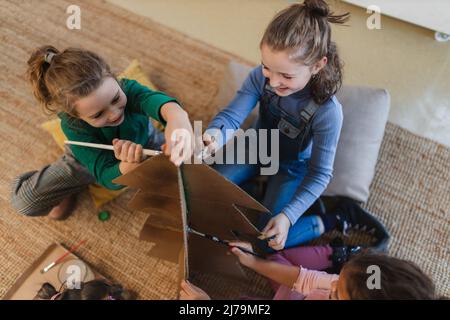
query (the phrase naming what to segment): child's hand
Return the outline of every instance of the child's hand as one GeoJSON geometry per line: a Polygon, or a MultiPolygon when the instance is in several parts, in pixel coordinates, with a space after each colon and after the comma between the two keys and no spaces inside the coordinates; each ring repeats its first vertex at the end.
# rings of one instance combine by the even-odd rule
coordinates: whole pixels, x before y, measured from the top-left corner
{"type": "Polygon", "coordinates": [[[213,136],[206,132],[205,132],[202,137],[202,142],[204,146],[202,155],[204,159],[205,159],[213,155],[214,155],[218,148],[218,144],[217,139],[213,136]]]}
{"type": "Polygon", "coordinates": [[[134,143],[130,141],[126,140],[113,139],[112,144],[113,142],[114,153],[116,158],[121,161],[131,163],[137,163],[141,162],[144,158],[143,151],[143,147],[139,144],[134,143]]]}
{"type": "Polygon", "coordinates": [[[203,160],[209,159],[210,157],[214,155],[217,150],[219,145],[214,136],[213,136],[207,132],[206,132],[201,136],[196,136],[195,139],[195,150],[194,150],[196,158],[203,160]]]}
{"type": "Polygon", "coordinates": [[[330,299],[333,300],[339,300],[338,293],[337,295],[338,281],[340,280],[336,280],[331,282],[330,299]]]}
{"type": "Polygon", "coordinates": [[[182,300],[211,300],[207,293],[206,292],[187,281],[183,280],[181,283],[180,295],[179,299],[182,300]]]}
{"type": "Polygon", "coordinates": [[[254,252],[252,247],[250,243],[246,242],[235,241],[231,241],[228,243],[231,248],[231,252],[238,258],[240,263],[243,265],[251,268],[257,258],[255,256],[245,252],[239,249],[239,247],[245,249],[249,251],[254,252]]]}
{"type": "Polygon", "coordinates": [[[170,161],[174,163],[176,166],[180,166],[182,162],[189,160],[193,154],[194,146],[194,136],[192,127],[187,114],[177,103],[170,102],[163,105],[161,109],[161,113],[163,117],[168,122],[165,131],[165,137],[166,143],[163,148],[163,152],[168,156],[170,156],[170,161]]]}
{"type": "Polygon", "coordinates": [[[266,227],[262,230],[263,236],[259,238],[263,240],[273,237],[268,243],[271,248],[275,250],[283,250],[287,237],[289,229],[291,225],[290,221],[284,213],[280,213],[274,217],[267,223],[266,227]]]}

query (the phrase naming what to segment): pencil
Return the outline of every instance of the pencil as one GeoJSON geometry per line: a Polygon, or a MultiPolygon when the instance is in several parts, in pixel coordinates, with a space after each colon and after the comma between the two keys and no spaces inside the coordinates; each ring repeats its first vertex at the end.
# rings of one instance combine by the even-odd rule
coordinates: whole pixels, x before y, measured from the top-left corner
{"type": "MultiPolygon", "coordinates": [[[[112,145],[103,144],[91,143],[67,140],[63,142],[66,144],[81,146],[95,148],[114,151],[114,149],[112,145]]],[[[143,149],[143,154],[147,156],[154,156],[158,155],[162,153],[162,151],[158,151],[149,149],[143,149]]]]}
{"type": "Polygon", "coordinates": [[[77,245],[73,246],[65,253],[57,259],[51,263],[41,270],[41,273],[45,273],[49,271],[52,268],[61,262],[66,256],[75,251],[84,243],[87,241],[85,240],[81,240],[77,245]]]}

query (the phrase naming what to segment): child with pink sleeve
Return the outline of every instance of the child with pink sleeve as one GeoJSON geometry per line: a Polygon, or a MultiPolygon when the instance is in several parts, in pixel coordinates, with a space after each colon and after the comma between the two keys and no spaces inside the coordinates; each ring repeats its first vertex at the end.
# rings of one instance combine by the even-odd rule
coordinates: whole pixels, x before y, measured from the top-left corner
{"type": "MultiPolygon", "coordinates": [[[[347,300],[420,300],[439,299],[433,281],[416,265],[412,262],[377,253],[367,251],[359,253],[346,262],[340,271],[339,275],[320,271],[331,268],[333,264],[330,258],[334,250],[330,245],[322,246],[308,246],[296,247],[282,251],[263,259],[254,256],[239,249],[244,248],[251,251],[252,247],[249,243],[239,242],[230,242],[231,251],[239,260],[241,264],[255,271],[269,279],[275,292],[274,299],[279,300],[326,300],[330,299],[347,300]],[[378,266],[380,273],[380,288],[369,288],[367,282],[372,273],[368,272],[368,268],[374,265],[378,266]]],[[[181,285],[180,300],[203,300],[211,298],[203,290],[184,280],[181,285]]]]}

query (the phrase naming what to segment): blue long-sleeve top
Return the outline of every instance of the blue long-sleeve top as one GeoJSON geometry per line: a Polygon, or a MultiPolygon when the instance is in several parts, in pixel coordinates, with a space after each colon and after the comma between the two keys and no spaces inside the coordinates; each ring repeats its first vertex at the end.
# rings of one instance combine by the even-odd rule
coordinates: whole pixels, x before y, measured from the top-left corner
{"type": "MultiPolygon", "coordinates": [[[[335,154],[343,120],[342,107],[334,95],[319,107],[313,118],[310,133],[305,139],[311,140],[311,144],[299,154],[299,159],[309,159],[308,172],[299,186],[292,200],[285,207],[282,212],[286,214],[293,225],[324,191],[332,176],[335,154]]],[[[263,94],[265,82],[261,65],[250,72],[242,86],[228,106],[216,115],[207,128],[222,128],[223,137],[226,137],[225,130],[230,129],[237,130],[255,107],[263,94]]],[[[306,106],[312,97],[310,87],[306,86],[305,88],[286,97],[282,97],[280,101],[281,108],[292,116],[299,118],[301,109],[306,106]]]]}

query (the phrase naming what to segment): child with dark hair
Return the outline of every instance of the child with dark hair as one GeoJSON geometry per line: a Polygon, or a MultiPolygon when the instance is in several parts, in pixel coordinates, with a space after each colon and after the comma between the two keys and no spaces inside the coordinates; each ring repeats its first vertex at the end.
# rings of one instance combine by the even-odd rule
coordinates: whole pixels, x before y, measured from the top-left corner
{"type": "Polygon", "coordinates": [[[434,283],[417,265],[410,261],[400,259],[379,254],[359,254],[345,264],[340,274],[342,292],[346,292],[346,297],[350,299],[377,300],[393,299],[396,300],[420,300],[441,299],[445,298],[437,296],[434,283]],[[366,285],[361,285],[367,283],[368,271],[370,266],[376,266],[380,268],[380,289],[371,289],[366,285]]]}
{"type": "Polygon", "coordinates": [[[123,289],[121,285],[111,284],[103,280],[93,280],[85,283],[81,283],[80,289],[71,289],[67,288],[61,291],[57,291],[50,283],[44,283],[36,295],[35,300],[131,300],[133,294],[129,291],[123,289]]]}
{"type": "MultiPolygon", "coordinates": [[[[346,300],[418,300],[441,299],[437,294],[432,280],[413,262],[388,256],[384,254],[367,251],[363,251],[350,258],[342,267],[338,275],[317,270],[326,270],[333,266],[332,256],[334,249],[330,246],[303,246],[284,250],[276,254],[269,256],[267,260],[258,258],[239,249],[238,246],[252,251],[250,243],[236,242],[230,242],[232,253],[239,259],[240,263],[266,277],[270,280],[275,293],[274,300],[297,300],[301,299],[314,300],[327,300],[331,299],[346,300]],[[378,274],[370,270],[375,267],[379,270],[378,274]],[[380,277],[372,282],[372,277],[380,277]]],[[[181,287],[180,298],[199,300],[209,299],[208,295],[202,290],[187,282],[183,282],[181,287]]]]}

